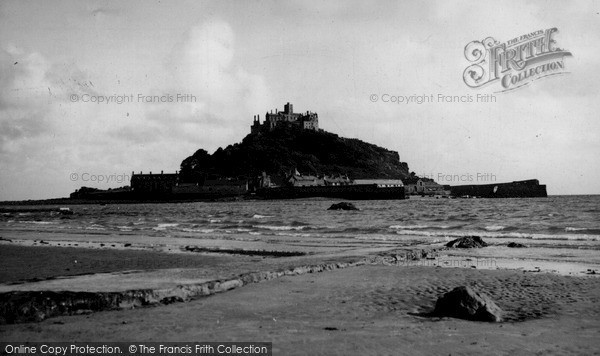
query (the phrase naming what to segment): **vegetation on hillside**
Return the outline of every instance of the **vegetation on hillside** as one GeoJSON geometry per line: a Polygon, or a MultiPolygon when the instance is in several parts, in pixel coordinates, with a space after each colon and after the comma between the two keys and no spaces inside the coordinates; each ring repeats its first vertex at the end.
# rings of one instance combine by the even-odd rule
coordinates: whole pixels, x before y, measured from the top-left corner
{"type": "Polygon", "coordinates": [[[347,174],[351,179],[370,178],[393,178],[402,179],[409,175],[407,164],[399,161],[399,153],[356,139],[342,138],[335,134],[322,131],[300,130],[281,125],[271,132],[247,135],[241,142],[229,146],[224,149],[220,148],[211,155],[201,148],[181,163],[181,176],[184,181],[197,181],[207,177],[255,177],[264,172],[271,175],[287,174],[295,168],[303,174],[326,175],[347,174]]]}

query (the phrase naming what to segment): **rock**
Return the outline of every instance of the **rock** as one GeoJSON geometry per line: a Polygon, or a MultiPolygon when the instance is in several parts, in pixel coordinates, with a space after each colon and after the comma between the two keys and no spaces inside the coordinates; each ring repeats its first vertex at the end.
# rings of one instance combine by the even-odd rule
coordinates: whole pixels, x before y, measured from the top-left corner
{"type": "Polygon", "coordinates": [[[328,210],[360,210],[354,204],[347,202],[339,202],[341,203],[334,204],[329,207],[328,210]]]}
{"type": "Polygon", "coordinates": [[[445,247],[464,248],[480,248],[489,245],[483,241],[480,236],[466,236],[454,240],[447,243],[445,247]]]}
{"type": "Polygon", "coordinates": [[[58,212],[62,215],[73,215],[73,211],[70,208],[66,207],[62,207],[58,209],[58,212]]]}
{"type": "Polygon", "coordinates": [[[512,248],[526,248],[527,246],[523,244],[514,242],[509,242],[511,243],[508,243],[507,247],[512,248]]]}
{"type": "Polygon", "coordinates": [[[433,314],[437,316],[444,316],[469,320],[479,321],[496,322],[502,321],[502,311],[494,302],[491,298],[484,294],[478,292],[467,286],[460,286],[445,294],[437,300],[433,314]]]}

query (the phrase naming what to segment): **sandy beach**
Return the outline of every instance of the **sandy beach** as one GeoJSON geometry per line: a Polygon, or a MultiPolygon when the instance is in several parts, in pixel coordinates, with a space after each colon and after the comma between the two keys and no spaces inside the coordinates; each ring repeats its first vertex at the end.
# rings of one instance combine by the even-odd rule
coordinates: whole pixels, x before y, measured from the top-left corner
{"type": "MultiPolygon", "coordinates": [[[[525,272],[521,270],[483,270],[475,268],[449,268],[399,265],[387,266],[380,263],[368,263],[316,273],[301,273],[248,284],[231,290],[181,303],[49,318],[37,323],[23,323],[0,326],[1,339],[16,341],[149,341],[232,341],[251,340],[272,342],[274,354],[512,354],[592,354],[599,349],[600,279],[594,276],[562,276],[555,273],[525,272]],[[505,322],[489,323],[428,316],[440,295],[460,285],[470,285],[490,296],[505,311],[505,322]]],[[[132,274],[139,283],[188,283],[192,281],[226,278],[250,271],[274,271],[327,262],[356,260],[359,256],[310,256],[281,258],[199,253],[191,254],[135,250],[12,245],[4,243],[0,250],[1,280],[6,289],[24,289],[42,283],[58,283],[53,288],[97,275],[109,275],[111,281],[132,274]]]]}

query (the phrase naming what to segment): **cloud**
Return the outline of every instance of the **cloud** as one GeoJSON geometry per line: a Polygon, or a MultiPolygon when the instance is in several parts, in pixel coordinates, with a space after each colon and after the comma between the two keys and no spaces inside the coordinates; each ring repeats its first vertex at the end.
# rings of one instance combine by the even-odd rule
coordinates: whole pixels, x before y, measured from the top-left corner
{"type": "Polygon", "coordinates": [[[49,67],[49,63],[38,53],[33,52],[28,53],[14,46],[9,46],[0,50],[0,154],[4,154],[15,147],[12,142],[26,138],[33,138],[47,131],[51,125],[46,116],[47,111],[51,110],[48,98],[48,89],[51,85],[45,75],[49,67]]]}
{"type": "Polygon", "coordinates": [[[127,173],[133,170],[171,171],[177,169],[182,160],[200,148],[211,150],[238,141],[248,133],[253,114],[267,108],[268,90],[263,78],[245,71],[237,62],[235,56],[235,35],[230,25],[224,21],[212,20],[189,28],[181,42],[177,43],[165,57],[162,68],[144,83],[136,82],[136,90],[148,96],[171,96],[172,102],[139,102],[135,92],[133,102],[125,104],[100,104],[69,101],[71,95],[109,96],[121,90],[104,77],[103,72],[90,74],[68,58],[50,59],[38,52],[25,50],[14,46],[5,46],[0,52],[0,165],[7,168],[0,181],[5,188],[0,193],[4,199],[62,196],[86,183],[68,181],[69,172],[91,172],[97,174],[127,173]],[[19,179],[20,175],[36,176],[36,171],[43,171],[45,179],[53,182],[53,189],[49,190],[36,184],[34,179],[19,179]],[[19,181],[35,188],[19,187],[19,181]]]}
{"type": "Polygon", "coordinates": [[[233,30],[228,23],[218,20],[212,20],[189,29],[180,43],[176,44],[165,62],[165,69],[171,81],[162,88],[154,88],[155,93],[171,93],[174,102],[146,104],[145,115],[152,123],[154,129],[167,133],[166,138],[173,140],[182,140],[196,144],[198,148],[213,150],[222,145],[232,143],[232,140],[238,140],[248,132],[252,113],[262,112],[267,105],[269,95],[266,83],[262,77],[248,72],[235,63],[235,38],[233,30]],[[182,102],[178,102],[177,97],[178,93],[183,98],[182,102]]]}

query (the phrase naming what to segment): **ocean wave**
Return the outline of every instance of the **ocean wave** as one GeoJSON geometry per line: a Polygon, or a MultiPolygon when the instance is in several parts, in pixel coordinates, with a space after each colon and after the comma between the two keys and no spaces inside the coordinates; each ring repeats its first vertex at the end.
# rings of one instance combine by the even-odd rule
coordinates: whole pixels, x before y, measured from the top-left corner
{"type": "Polygon", "coordinates": [[[227,234],[246,233],[252,231],[252,230],[244,228],[236,228],[234,229],[219,229],[218,232],[222,232],[227,234]]]}
{"type": "Polygon", "coordinates": [[[391,229],[422,229],[431,228],[431,226],[425,225],[393,225],[388,227],[391,229]]]}
{"type": "MultiPolygon", "coordinates": [[[[371,240],[384,241],[401,241],[409,244],[419,244],[424,242],[423,239],[407,239],[408,234],[406,235],[400,234],[400,236],[396,235],[363,235],[355,236],[354,239],[367,241],[371,240]]],[[[452,240],[452,238],[445,236],[438,236],[432,239],[430,238],[426,239],[427,243],[431,243],[446,242],[452,240]]],[[[416,237],[425,236],[420,234],[409,234],[416,237]]]]}
{"type": "Polygon", "coordinates": [[[410,230],[431,229],[449,229],[453,227],[449,225],[434,226],[424,225],[393,225],[388,227],[391,229],[398,229],[400,230],[405,229],[410,230]]]}
{"type": "Polygon", "coordinates": [[[158,226],[151,228],[154,230],[159,231],[163,231],[167,229],[168,228],[179,226],[179,224],[177,223],[160,223],[162,224],[158,224],[158,226]]]}
{"type": "Polygon", "coordinates": [[[258,219],[271,218],[274,216],[264,215],[256,214],[251,217],[254,219],[258,219]]]}
{"type": "Polygon", "coordinates": [[[271,230],[279,231],[281,230],[285,231],[292,230],[302,230],[306,228],[309,228],[309,226],[292,226],[286,225],[282,226],[268,225],[254,225],[251,227],[255,228],[271,230]]]}
{"type": "Polygon", "coordinates": [[[504,239],[513,238],[543,240],[565,240],[600,241],[600,235],[567,234],[556,234],[556,235],[532,233],[516,232],[501,233],[495,232],[489,232],[467,231],[462,232],[454,231],[426,231],[404,230],[398,230],[394,232],[399,235],[434,237],[439,237],[458,238],[468,236],[478,236],[490,238],[504,239]]]}
{"type": "Polygon", "coordinates": [[[32,224],[45,225],[57,224],[57,222],[53,221],[17,221],[20,223],[32,224]]]}
{"type": "Polygon", "coordinates": [[[86,229],[84,230],[106,230],[106,227],[102,226],[104,225],[97,224],[93,224],[84,228],[86,229]]]}
{"type": "Polygon", "coordinates": [[[569,232],[579,233],[583,232],[595,234],[600,234],[600,229],[598,228],[590,228],[570,227],[566,227],[564,230],[564,231],[569,232]]]}
{"type": "Polygon", "coordinates": [[[318,227],[313,227],[313,229],[318,231],[323,234],[351,234],[356,233],[363,234],[384,233],[388,230],[378,227],[346,227],[324,226],[320,226],[318,227]]]}
{"type": "Polygon", "coordinates": [[[282,236],[299,237],[310,237],[313,235],[309,233],[303,233],[285,232],[279,232],[275,234],[278,236],[282,236]]]}
{"type": "Polygon", "coordinates": [[[507,227],[499,225],[498,225],[488,225],[490,226],[485,226],[485,228],[484,229],[488,231],[498,231],[503,230],[507,227]]]}
{"type": "Polygon", "coordinates": [[[180,230],[184,232],[197,233],[212,233],[216,230],[214,229],[202,229],[188,228],[184,228],[180,230]]]}

